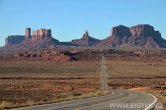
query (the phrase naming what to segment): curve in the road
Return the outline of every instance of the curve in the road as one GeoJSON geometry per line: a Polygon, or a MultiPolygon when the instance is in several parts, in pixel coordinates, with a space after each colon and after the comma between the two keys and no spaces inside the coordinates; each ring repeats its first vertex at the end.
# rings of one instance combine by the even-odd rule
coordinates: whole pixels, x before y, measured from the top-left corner
{"type": "Polygon", "coordinates": [[[29,107],[13,109],[11,110],[150,110],[146,107],[152,106],[154,102],[154,100],[156,100],[153,96],[145,93],[132,91],[120,90],[113,90],[112,94],[111,94],[104,96],[90,98],[77,100],[69,101],[62,102],[58,103],[49,104],[39,105],[29,107]],[[137,105],[140,104],[144,104],[139,107],[137,106],[136,108],[130,107],[132,103],[133,104],[137,105]],[[115,106],[117,107],[110,108],[112,107],[111,104],[118,104],[115,106]],[[120,105],[120,107],[117,106],[119,104],[127,104],[124,106],[120,105]],[[147,103],[148,105],[148,106],[146,105],[147,103]],[[127,105],[129,106],[126,106],[127,105]]]}

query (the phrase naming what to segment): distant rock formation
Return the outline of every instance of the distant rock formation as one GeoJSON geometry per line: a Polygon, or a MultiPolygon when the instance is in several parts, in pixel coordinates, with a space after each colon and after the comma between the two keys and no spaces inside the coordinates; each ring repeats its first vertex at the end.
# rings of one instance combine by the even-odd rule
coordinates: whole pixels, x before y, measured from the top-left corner
{"type": "Polygon", "coordinates": [[[122,25],[120,25],[116,27],[113,27],[111,35],[114,36],[124,37],[125,36],[132,36],[132,34],[130,30],[131,29],[127,27],[122,25]]]}
{"type": "Polygon", "coordinates": [[[153,37],[158,34],[161,34],[159,32],[154,30],[153,26],[147,25],[148,24],[144,25],[137,25],[130,28],[132,35],[133,36],[141,36],[148,37],[152,36],[153,37]],[[157,33],[157,34],[156,35],[156,33],[157,33]]]}
{"type": "Polygon", "coordinates": [[[34,31],[33,30],[32,37],[32,41],[34,41],[38,40],[52,37],[51,33],[51,29],[46,30],[46,29],[41,28],[41,29],[34,31]]]}
{"type": "Polygon", "coordinates": [[[10,46],[20,44],[22,42],[24,42],[22,41],[26,38],[24,36],[18,35],[11,35],[13,36],[8,36],[6,39],[5,44],[6,46],[10,46]]]}
{"type": "Polygon", "coordinates": [[[38,30],[34,31],[33,32],[31,36],[31,28],[26,28],[25,32],[25,36],[10,36],[6,39],[6,43],[4,47],[11,48],[9,47],[14,48],[44,48],[55,47],[57,43],[58,45],[59,41],[53,38],[51,34],[51,29],[49,29],[47,30],[42,28],[38,30]]]}
{"type": "Polygon", "coordinates": [[[107,48],[114,47],[131,46],[140,47],[153,48],[157,48],[161,47],[165,48],[166,46],[166,40],[164,40],[159,32],[160,31],[155,31],[153,27],[149,25],[145,24],[146,25],[138,25],[131,27],[130,28],[125,26],[121,25],[114,27],[113,28],[110,36],[107,38],[101,41],[98,45],[98,48],[100,45],[100,47],[102,46],[107,48]]]}
{"type": "Polygon", "coordinates": [[[26,28],[25,33],[25,39],[27,40],[31,39],[31,28],[26,28]]]}
{"type": "Polygon", "coordinates": [[[4,48],[39,48],[62,47],[76,46],[83,47],[87,47],[106,48],[110,48],[129,47],[135,47],[154,48],[166,48],[166,40],[164,40],[161,36],[160,32],[155,30],[153,26],[146,24],[144,24],[140,25],[135,25],[137,26],[128,27],[121,25],[112,28],[111,34],[104,40],[99,40],[92,37],[91,38],[88,31],[87,31],[83,34],[82,38],[73,40],[70,42],[60,42],[52,37],[51,30],[52,29],[43,29],[43,28],[33,31],[31,36],[31,28],[26,28],[25,33],[25,35],[15,35],[9,36],[6,38],[6,42],[4,48]]]}
{"type": "Polygon", "coordinates": [[[72,42],[70,43],[80,46],[95,46],[99,41],[99,40],[89,36],[89,32],[87,31],[82,35],[84,36],[80,39],[72,40],[72,42]]]}

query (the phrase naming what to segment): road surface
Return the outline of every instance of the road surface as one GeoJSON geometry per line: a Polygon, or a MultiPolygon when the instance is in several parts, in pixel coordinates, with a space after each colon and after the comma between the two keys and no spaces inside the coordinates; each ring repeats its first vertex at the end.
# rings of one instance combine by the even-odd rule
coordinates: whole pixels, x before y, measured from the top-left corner
{"type": "Polygon", "coordinates": [[[140,92],[129,91],[123,90],[113,90],[112,94],[104,96],[90,98],[77,100],[69,101],[62,102],[58,103],[49,104],[39,105],[29,107],[14,109],[11,110],[149,110],[148,107],[149,106],[154,104],[156,100],[156,99],[154,96],[140,92]]]}

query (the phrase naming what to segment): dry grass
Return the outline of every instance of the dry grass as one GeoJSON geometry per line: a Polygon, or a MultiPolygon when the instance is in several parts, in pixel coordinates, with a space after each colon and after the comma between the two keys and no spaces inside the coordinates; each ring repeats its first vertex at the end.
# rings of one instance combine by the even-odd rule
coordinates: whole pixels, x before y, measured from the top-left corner
{"type": "Polygon", "coordinates": [[[91,76],[95,76],[98,68],[99,64],[95,62],[80,62],[82,63],[74,62],[57,63],[55,62],[44,62],[34,61],[36,62],[30,61],[21,62],[19,61],[14,62],[6,61],[2,61],[4,62],[0,62],[0,69],[1,77],[4,76],[12,77],[16,75],[18,76],[16,77],[50,77],[48,78],[54,77],[52,78],[59,77],[73,77],[77,76],[78,77],[82,77],[87,76],[87,77],[91,76]]]}
{"type": "Polygon", "coordinates": [[[110,76],[111,77],[116,78],[116,77],[120,78],[118,77],[136,78],[140,77],[144,78],[148,78],[148,77],[152,78],[155,77],[159,77],[166,76],[166,63],[158,66],[158,65],[153,66],[149,64],[152,64],[150,63],[138,62],[124,61],[126,62],[122,61],[117,61],[119,62],[112,61],[110,61],[106,64],[108,64],[108,72],[110,76]]]}
{"type": "MultiPolygon", "coordinates": [[[[163,104],[163,108],[164,106],[166,109],[166,91],[156,90],[149,90],[146,92],[149,92],[156,96],[157,97],[159,102],[163,104]]],[[[165,110],[165,109],[164,108],[164,110],[165,110]]]]}
{"type": "Polygon", "coordinates": [[[25,106],[44,103],[59,102],[59,101],[70,100],[74,99],[83,98],[99,95],[99,85],[96,80],[98,79],[87,79],[87,77],[92,77],[96,75],[98,64],[93,62],[84,62],[80,63],[76,62],[70,62],[62,63],[48,62],[18,61],[13,62],[7,61],[2,61],[0,64],[0,100],[1,104],[0,108],[5,108],[21,106],[25,106]]]}
{"type": "MultiPolygon", "coordinates": [[[[100,71],[100,61],[92,62],[70,62],[58,63],[54,62],[26,61],[0,61],[0,101],[1,103],[0,108],[6,108],[20,106],[25,106],[44,103],[56,102],[81,98],[91,97],[92,96],[103,95],[99,90],[100,84],[98,76],[100,71]]],[[[150,65],[152,62],[142,62],[122,61],[112,61],[108,60],[107,65],[108,75],[110,79],[108,79],[109,85],[116,88],[130,88],[140,86],[149,86],[154,84],[158,84],[160,82],[166,82],[166,64],[162,63],[161,65],[153,65],[155,66],[150,65]]],[[[159,62],[153,62],[157,64],[159,62]]]]}
{"type": "MultiPolygon", "coordinates": [[[[0,70],[1,78],[4,77],[27,77],[36,78],[34,77],[41,78],[58,78],[62,77],[67,78],[72,78],[76,77],[78,78],[93,77],[98,77],[98,73],[100,72],[100,63],[99,61],[93,62],[65,62],[61,63],[51,62],[46,62],[34,61],[36,62],[30,61],[18,61],[14,62],[8,61],[1,61],[0,64],[0,70]]],[[[109,61],[111,60],[107,61],[107,67],[108,73],[110,77],[157,77],[166,76],[166,63],[164,64],[151,66],[152,63],[146,62],[141,62],[121,61],[109,61]]],[[[158,63],[153,63],[156,64],[160,64],[158,63]]]]}

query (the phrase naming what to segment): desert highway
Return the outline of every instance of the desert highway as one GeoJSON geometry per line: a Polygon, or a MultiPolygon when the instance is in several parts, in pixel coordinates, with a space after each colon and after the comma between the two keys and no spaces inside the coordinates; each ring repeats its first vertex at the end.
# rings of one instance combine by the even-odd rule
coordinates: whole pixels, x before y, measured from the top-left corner
{"type": "Polygon", "coordinates": [[[39,105],[28,107],[13,109],[11,110],[150,110],[149,108],[155,104],[157,100],[154,96],[140,92],[129,91],[123,90],[113,90],[112,94],[104,96],[90,98],[77,100],[69,101],[62,102],[58,103],[49,104],[39,105]]]}

